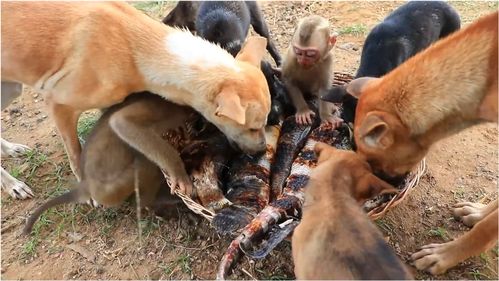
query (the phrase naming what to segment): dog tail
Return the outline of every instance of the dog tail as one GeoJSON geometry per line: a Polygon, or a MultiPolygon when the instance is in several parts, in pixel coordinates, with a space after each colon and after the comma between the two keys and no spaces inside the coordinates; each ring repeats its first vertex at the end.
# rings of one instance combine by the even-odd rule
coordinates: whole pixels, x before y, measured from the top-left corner
{"type": "Polygon", "coordinates": [[[49,200],[35,210],[28,218],[25,226],[22,232],[23,235],[27,235],[31,233],[34,224],[45,210],[61,204],[74,202],[75,203],[79,202],[83,202],[91,198],[90,196],[82,185],[84,185],[84,182],[80,182],[71,190],[67,192],[49,200]]]}

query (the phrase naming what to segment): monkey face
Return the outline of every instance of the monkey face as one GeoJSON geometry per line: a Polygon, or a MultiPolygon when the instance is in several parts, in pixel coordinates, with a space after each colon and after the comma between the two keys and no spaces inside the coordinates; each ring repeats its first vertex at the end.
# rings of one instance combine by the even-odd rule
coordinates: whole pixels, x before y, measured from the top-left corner
{"type": "Polygon", "coordinates": [[[296,46],[293,46],[293,50],[295,55],[297,59],[298,64],[304,67],[310,67],[314,65],[318,60],[320,58],[320,54],[319,50],[313,47],[308,48],[304,48],[296,46]]]}

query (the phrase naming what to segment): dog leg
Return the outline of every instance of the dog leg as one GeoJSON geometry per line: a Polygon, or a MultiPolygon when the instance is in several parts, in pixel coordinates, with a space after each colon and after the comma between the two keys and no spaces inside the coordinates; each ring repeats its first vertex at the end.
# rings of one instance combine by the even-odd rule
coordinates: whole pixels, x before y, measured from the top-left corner
{"type": "Polygon", "coordinates": [[[34,195],[31,189],[23,182],[18,180],[12,176],[2,167],[1,168],[1,188],[7,192],[12,198],[19,199],[24,199],[33,197],[34,195]]]}
{"type": "Polygon", "coordinates": [[[71,168],[78,181],[81,181],[80,163],[81,147],[77,134],[77,124],[81,111],[75,109],[65,105],[57,104],[47,101],[49,111],[54,120],[59,133],[62,138],[65,149],[68,156],[71,168]]]}
{"type": "Polygon", "coordinates": [[[431,244],[423,246],[419,252],[413,254],[411,257],[417,269],[427,271],[434,275],[444,273],[450,268],[469,257],[477,255],[491,248],[496,244],[498,237],[498,209],[495,210],[480,221],[467,233],[453,241],[441,244],[431,244]]]}
{"type": "Polygon", "coordinates": [[[497,199],[486,205],[479,203],[465,202],[459,203],[454,206],[456,207],[453,211],[454,216],[460,219],[465,225],[469,226],[473,226],[495,210],[499,209],[498,208],[498,201],[497,199]]]}
{"type": "Polygon", "coordinates": [[[31,150],[29,147],[21,144],[13,143],[7,141],[2,138],[0,138],[1,142],[1,156],[4,157],[18,157],[22,155],[31,150]]]}

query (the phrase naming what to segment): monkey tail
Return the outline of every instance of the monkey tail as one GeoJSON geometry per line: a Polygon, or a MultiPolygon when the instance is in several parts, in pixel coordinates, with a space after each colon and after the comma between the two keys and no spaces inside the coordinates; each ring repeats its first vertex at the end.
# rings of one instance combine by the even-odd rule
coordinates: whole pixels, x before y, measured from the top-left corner
{"type": "Polygon", "coordinates": [[[86,189],[81,186],[86,183],[80,181],[73,189],[67,192],[49,200],[35,210],[28,218],[25,226],[22,232],[23,235],[27,235],[31,233],[34,224],[45,210],[61,204],[74,202],[78,202],[85,201],[83,200],[91,197],[87,194],[86,189]]]}

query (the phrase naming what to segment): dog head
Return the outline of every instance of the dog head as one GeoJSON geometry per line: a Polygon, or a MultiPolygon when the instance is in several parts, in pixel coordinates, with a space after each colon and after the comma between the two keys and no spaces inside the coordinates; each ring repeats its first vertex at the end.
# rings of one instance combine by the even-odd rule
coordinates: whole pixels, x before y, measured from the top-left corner
{"type": "Polygon", "coordinates": [[[383,94],[385,90],[382,83],[382,78],[363,77],[354,80],[346,87],[346,91],[351,95],[359,99],[355,114],[354,135],[357,148],[357,153],[363,156],[371,166],[376,173],[383,174],[389,177],[397,177],[405,175],[415,167],[422,159],[427,152],[428,148],[420,144],[415,138],[411,136],[410,131],[402,122],[394,110],[390,110],[392,101],[385,99],[383,94]]]}
{"type": "MultiPolygon", "coordinates": [[[[326,178],[334,184],[321,185],[327,188],[343,188],[347,192],[360,203],[377,195],[382,194],[399,192],[393,186],[382,180],[374,175],[368,163],[359,155],[352,151],[340,150],[323,143],[317,143],[314,149],[318,159],[317,167],[312,171],[311,178],[318,178],[323,180],[326,178]]],[[[326,193],[328,191],[320,191],[326,193]]]]}
{"type": "Polygon", "coordinates": [[[236,57],[236,62],[240,70],[233,78],[229,78],[224,81],[220,89],[214,98],[214,104],[216,107],[212,121],[228,138],[232,144],[236,144],[241,150],[252,154],[266,150],[266,144],[264,134],[264,129],[267,122],[267,116],[270,111],[270,93],[265,77],[260,69],[260,63],[265,53],[266,39],[262,37],[248,37],[248,39],[236,57]]]}

